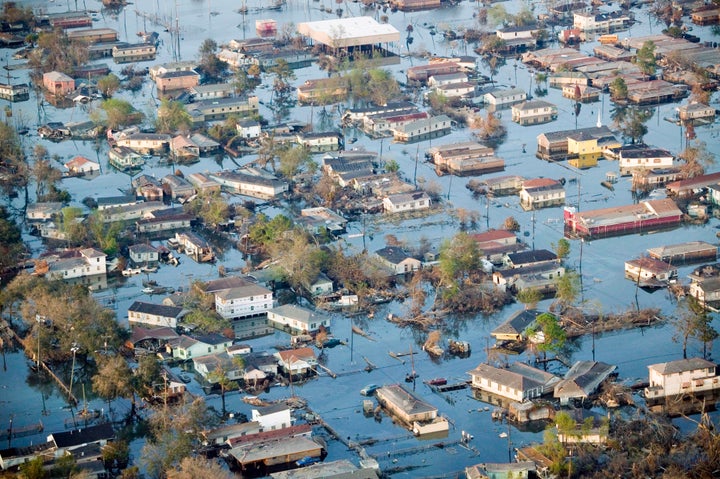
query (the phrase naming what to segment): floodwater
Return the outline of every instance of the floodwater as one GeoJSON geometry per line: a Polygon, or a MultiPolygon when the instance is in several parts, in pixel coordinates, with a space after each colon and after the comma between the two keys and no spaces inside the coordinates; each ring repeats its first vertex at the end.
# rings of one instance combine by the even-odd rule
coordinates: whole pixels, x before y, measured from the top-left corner
{"type": "MultiPolygon", "coordinates": [[[[419,381],[445,376],[450,382],[468,379],[467,372],[486,360],[491,330],[521,306],[512,304],[494,315],[476,315],[449,319],[442,336],[470,341],[473,349],[471,357],[432,360],[420,349],[425,334],[385,322],[388,313],[404,314],[408,307],[393,303],[379,308],[373,318],[333,316],[332,331],[336,337],[351,340],[351,321],[369,333],[375,341],[355,336],[349,344],[326,351],[325,365],[339,376],[335,379],[326,376],[289,388],[274,388],[261,397],[271,399],[300,395],[341,434],[353,440],[377,439],[367,452],[376,456],[383,468],[398,468],[393,477],[418,477],[453,473],[475,463],[507,461],[509,448],[542,440],[542,432],[523,431],[492,420],[485,404],[474,399],[469,389],[438,395],[419,381]],[[360,389],[368,383],[385,384],[402,381],[413,368],[420,374],[415,390],[454,423],[443,449],[431,446],[439,440],[420,441],[385,417],[379,422],[362,415],[360,389]],[[403,352],[412,347],[416,354],[402,362],[389,356],[388,352],[403,352]],[[475,436],[468,448],[457,443],[463,430],[475,436]],[[379,367],[370,373],[364,371],[366,358],[379,367]]],[[[337,17],[320,9],[341,7],[346,15],[376,14],[365,10],[360,3],[319,1],[289,2],[279,11],[264,10],[258,0],[247,1],[248,15],[236,13],[242,2],[213,0],[147,1],[128,6],[115,16],[103,11],[94,26],[116,28],[123,40],[135,43],[137,31],[158,29],[163,42],[156,62],[195,59],[200,43],[210,36],[220,44],[235,38],[252,38],[255,19],[276,18],[280,30],[286,24],[337,17]],[[135,9],[173,19],[181,27],[180,51],[173,49],[170,34],[142,19],[135,9]]],[[[523,240],[538,248],[548,248],[563,235],[561,207],[525,213],[519,206],[517,197],[496,198],[488,208],[483,200],[475,200],[465,186],[469,178],[438,177],[430,165],[420,162],[417,178],[438,183],[446,199],[436,212],[425,218],[398,222],[389,218],[368,218],[365,242],[371,252],[384,246],[384,236],[389,233],[412,244],[424,236],[437,245],[460,228],[448,211],[460,207],[480,212],[480,230],[499,226],[508,215],[520,221],[523,240]]],[[[638,291],[623,275],[624,260],[643,254],[646,248],[692,240],[716,241],[716,218],[703,226],[686,226],[670,231],[573,243],[567,266],[583,269],[583,299],[605,314],[635,307],[656,307],[671,315],[675,307],[667,293],[638,291]]],[[[562,164],[549,164],[535,158],[536,137],[540,132],[575,128],[571,100],[562,98],[559,90],[549,89],[546,99],[558,105],[560,112],[557,122],[523,128],[509,121],[510,111],[502,113],[509,134],[496,153],[507,161],[505,173],[577,180],[567,184],[567,201],[585,210],[633,202],[628,178],[621,178],[613,192],[599,185],[608,171],[618,171],[616,162],[601,161],[598,167],[581,172],[562,164]]],[[[92,180],[68,179],[62,181],[79,207],[83,198],[119,195],[130,187],[130,177],[107,167],[107,145],[96,146],[93,142],[67,141],[57,144],[40,139],[35,132],[37,125],[50,121],[83,121],[95,104],[59,110],[32,97],[29,101],[12,105],[15,120],[30,127],[31,133],[24,141],[28,150],[41,143],[64,161],[78,155],[101,159],[103,175],[92,180]]],[[[18,427],[43,421],[46,433],[13,440],[12,446],[41,442],[49,431],[60,429],[71,415],[66,400],[53,385],[37,384],[20,352],[6,354],[6,368],[0,371],[0,428],[12,421],[18,427]]],[[[573,342],[567,356],[574,360],[594,358],[618,366],[620,377],[630,382],[647,377],[647,364],[681,358],[681,346],[672,341],[673,331],[669,325],[581,338],[573,342]]],[[[466,54],[465,46],[429,34],[429,26],[455,28],[472,24],[475,3],[465,3],[429,12],[381,12],[404,36],[406,25],[414,25],[412,51],[425,49],[437,55],[466,54]]],[[[399,163],[405,177],[413,181],[416,153],[422,159],[429,146],[470,139],[470,130],[460,129],[443,138],[408,145],[394,144],[389,140],[372,140],[350,129],[346,135],[359,137],[353,147],[365,147],[399,163]]],[[[244,266],[243,256],[235,249],[221,251],[217,265],[198,264],[183,256],[179,267],[163,266],[149,277],[165,287],[185,288],[193,281],[217,278],[219,265],[232,268],[244,266]]],[[[134,300],[161,301],[141,293],[143,275],[110,282],[109,289],[98,293],[98,299],[113,305],[120,323],[127,324],[127,309],[134,300]]],[[[656,106],[645,142],[677,152],[682,149],[680,128],[664,119],[674,116],[675,103],[656,106]]],[[[511,58],[495,77],[496,83],[532,90],[532,72],[511,58]]],[[[602,102],[584,105],[577,120],[580,127],[610,123],[612,106],[606,94],[602,102]]],[[[235,167],[251,161],[254,157],[209,159],[180,168],[186,173],[235,167]]],[[[100,1],[57,1],[21,2],[56,12],[78,7],[101,11],[100,1]]],[[[138,94],[120,93],[144,113],[154,112],[158,100],[150,82],[138,94]]],[[[643,11],[635,10],[639,22],[619,37],[656,33],[661,29],[643,11]]],[[[718,123],[696,128],[697,137],[718,154],[718,123]]],[[[258,351],[289,342],[288,335],[279,332],[249,342],[258,351]]],[[[290,110],[289,119],[318,122],[318,108],[300,107],[290,110]]],[[[347,227],[353,238],[340,239],[358,251],[363,247],[362,226],[356,222],[347,227]]],[[[314,66],[297,70],[295,84],[326,75],[314,66]]],[[[249,408],[238,393],[228,395],[228,410],[249,414],[249,408]]],[[[330,442],[328,460],[356,457],[341,444],[330,442]]],[[[161,177],[175,169],[154,159],[143,171],[161,177]]],[[[404,69],[423,60],[404,56],[400,64],[388,67],[404,82],[404,69]]],[[[89,381],[85,381],[90,406],[100,409],[106,404],[91,397],[89,381]]],[[[692,33],[707,41],[711,36],[709,29],[695,26],[692,33]]],[[[13,82],[27,81],[26,70],[12,70],[13,82]]],[[[37,238],[26,237],[36,255],[44,248],[37,238]]],[[[700,355],[703,345],[691,341],[689,355],[700,355]]],[[[504,2],[508,11],[517,11],[523,2],[504,2]]],[[[339,123],[338,111],[328,107],[334,128],[339,123]]],[[[529,360],[525,355],[516,358],[492,357],[497,361],[529,360]]],[[[263,101],[269,96],[269,88],[256,90],[263,101]]],[[[209,396],[209,403],[219,409],[219,397],[209,396]]],[[[120,400],[114,406],[117,417],[125,406],[120,400]]],[[[679,274],[682,281],[692,267],[682,267],[679,274]]],[[[394,51],[406,54],[404,40],[394,51]]],[[[273,117],[263,104],[260,112],[267,118],[273,117]]],[[[590,53],[594,44],[583,44],[580,49],[590,53]]],[[[202,395],[201,389],[193,382],[190,390],[202,395]]],[[[122,68],[104,59],[116,73],[122,68]]],[[[283,210],[282,206],[265,210],[272,214],[283,210]]],[[[80,395],[81,382],[75,381],[75,394],[80,395]]],[[[17,63],[5,49],[9,64],[17,63]]],[[[140,442],[132,447],[137,459],[140,442]]],[[[554,363],[550,368],[563,373],[554,363]]]]}

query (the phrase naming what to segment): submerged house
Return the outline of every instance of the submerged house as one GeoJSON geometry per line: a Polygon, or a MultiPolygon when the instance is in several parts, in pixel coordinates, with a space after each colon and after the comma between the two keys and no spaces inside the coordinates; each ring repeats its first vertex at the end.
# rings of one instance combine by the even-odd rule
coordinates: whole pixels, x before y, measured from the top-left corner
{"type": "Polygon", "coordinates": [[[522,187],[519,194],[520,198],[520,203],[523,208],[528,210],[540,208],[564,205],[566,196],[564,186],[560,181],[548,178],[538,178],[523,181],[522,187]]]}
{"type": "Polygon", "coordinates": [[[395,246],[388,246],[375,252],[375,256],[379,259],[380,263],[391,270],[393,274],[397,275],[409,273],[418,270],[422,267],[422,262],[419,260],[410,256],[403,248],[395,246]]]}
{"type": "Polygon", "coordinates": [[[644,389],[646,399],[655,402],[663,401],[670,398],[686,395],[691,396],[720,391],[720,378],[717,374],[715,363],[701,358],[688,358],[662,363],[649,365],[649,385],[644,389]]]}
{"type": "Polygon", "coordinates": [[[533,325],[536,319],[542,312],[535,309],[526,309],[515,312],[507,320],[495,328],[490,334],[499,342],[508,341],[522,341],[526,340],[528,336],[526,332],[531,325],[533,325]]]}
{"type": "Polygon", "coordinates": [[[546,123],[557,119],[558,111],[557,106],[549,102],[541,100],[529,100],[512,106],[512,121],[521,125],[525,126],[546,123]]]}
{"type": "Polygon", "coordinates": [[[505,367],[497,367],[487,364],[480,364],[470,372],[472,387],[489,393],[515,401],[521,402],[534,399],[553,392],[554,385],[561,380],[557,376],[520,362],[515,362],[505,367]]]}
{"type": "Polygon", "coordinates": [[[174,328],[176,328],[178,319],[183,315],[183,308],[158,304],[149,303],[140,301],[135,301],[128,309],[128,321],[131,323],[137,323],[174,328]]]}
{"type": "Polygon", "coordinates": [[[391,384],[379,388],[376,392],[378,403],[382,406],[393,416],[409,427],[416,435],[441,432],[447,432],[449,428],[448,420],[438,415],[438,409],[430,404],[424,401],[398,384],[391,384]]]}
{"type": "Polygon", "coordinates": [[[311,310],[297,305],[289,304],[285,304],[271,309],[267,312],[268,322],[280,329],[288,329],[294,334],[303,334],[316,333],[321,328],[328,328],[330,325],[330,318],[321,312],[311,310]]]}
{"type": "Polygon", "coordinates": [[[640,286],[657,287],[663,286],[672,280],[677,277],[678,272],[677,267],[671,265],[663,261],[649,257],[641,257],[636,259],[625,261],[625,276],[634,281],[640,286]]]}
{"type": "Polygon", "coordinates": [[[571,233],[584,237],[604,236],[629,234],[641,231],[651,231],[663,228],[675,227],[682,222],[683,214],[672,199],[662,199],[645,201],[635,204],[579,212],[573,207],[566,206],[564,210],[564,220],[566,229],[571,233]]]}
{"type": "Polygon", "coordinates": [[[215,260],[213,249],[209,242],[193,232],[177,232],[174,237],[178,243],[183,249],[186,254],[198,262],[211,262],[215,260]]]}
{"type": "Polygon", "coordinates": [[[615,374],[616,366],[594,361],[577,361],[568,371],[563,379],[556,384],[554,388],[554,397],[559,399],[562,405],[566,405],[572,400],[578,400],[583,401],[596,393],[599,389],[602,383],[615,374]]]}

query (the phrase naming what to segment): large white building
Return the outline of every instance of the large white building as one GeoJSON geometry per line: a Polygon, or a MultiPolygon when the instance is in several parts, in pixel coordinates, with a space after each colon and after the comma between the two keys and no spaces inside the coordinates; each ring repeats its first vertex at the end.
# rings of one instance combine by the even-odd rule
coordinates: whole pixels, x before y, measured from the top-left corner
{"type": "Polygon", "coordinates": [[[667,397],[713,391],[720,388],[720,380],[716,372],[716,364],[701,358],[690,358],[656,364],[648,365],[649,375],[649,385],[645,390],[645,398],[650,399],[663,399],[667,397]]]}
{"type": "Polygon", "coordinates": [[[255,284],[249,284],[222,290],[215,293],[215,306],[217,313],[224,318],[233,319],[237,319],[256,316],[267,313],[273,306],[273,294],[271,290],[255,284]]]}

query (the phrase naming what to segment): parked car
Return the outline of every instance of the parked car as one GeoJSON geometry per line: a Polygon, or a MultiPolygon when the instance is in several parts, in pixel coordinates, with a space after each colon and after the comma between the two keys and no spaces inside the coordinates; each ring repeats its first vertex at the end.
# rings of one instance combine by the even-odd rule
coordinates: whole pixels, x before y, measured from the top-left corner
{"type": "Polygon", "coordinates": [[[364,396],[370,396],[374,395],[375,391],[381,387],[375,384],[369,384],[360,390],[360,394],[364,396]]]}

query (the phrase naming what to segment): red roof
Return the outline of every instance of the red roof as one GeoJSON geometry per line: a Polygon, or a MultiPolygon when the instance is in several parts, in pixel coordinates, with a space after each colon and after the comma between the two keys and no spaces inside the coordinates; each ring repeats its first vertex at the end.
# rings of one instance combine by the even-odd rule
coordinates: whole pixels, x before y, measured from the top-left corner
{"type": "Polygon", "coordinates": [[[88,163],[92,163],[92,161],[84,157],[80,156],[76,156],[71,160],[66,163],[65,166],[70,169],[82,166],[83,165],[88,163]]]}
{"type": "Polygon", "coordinates": [[[311,359],[315,358],[315,354],[313,350],[308,347],[294,349],[281,351],[278,354],[284,363],[295,362],[301,360],[311,359]]]}

